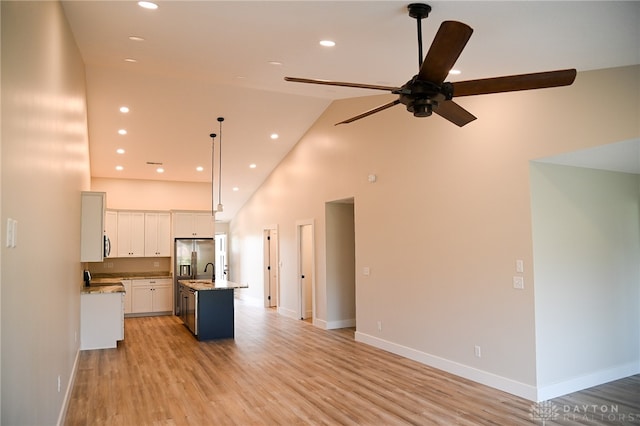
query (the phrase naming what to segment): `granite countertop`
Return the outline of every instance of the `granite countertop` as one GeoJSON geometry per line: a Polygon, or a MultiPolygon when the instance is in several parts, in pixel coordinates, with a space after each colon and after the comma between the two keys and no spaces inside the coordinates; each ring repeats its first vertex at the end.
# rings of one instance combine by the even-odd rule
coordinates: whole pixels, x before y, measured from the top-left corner
{"type": "Polygon", "coordinates": [[[113,279],[121,280],[124,279],[150,279],[173,278],[170,272],[157,272],[149,272],[127,273],[97,273],[91,275],[93,276],[92,283],[94,280],[113,279]]]}
{"type": "Polygon", "coordinates": [[[211,290],[226,290],[238,288],[248,288],[248,284],[241,284],[230,281],[225,280],[212,282],[211,280],[179,280],[178,283],[190,288],[198,291],[211,290]]]}
{"type": "Polygon", "coordinates": [[[83,285],[81,292],[83,294],[94,294],[117,293],[124,293],[125,289],[120,279],[116,278],[100,278],[96,279],[92,279],[89,287],[83,285]]]}

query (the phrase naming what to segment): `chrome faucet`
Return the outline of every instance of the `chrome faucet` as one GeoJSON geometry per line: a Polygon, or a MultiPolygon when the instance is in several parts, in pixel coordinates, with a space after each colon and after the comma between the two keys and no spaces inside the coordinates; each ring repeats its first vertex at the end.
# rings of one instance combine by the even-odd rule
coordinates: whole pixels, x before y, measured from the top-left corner
{"type": "Polygon", "coordinates": [[[211,265],[212,267],[212,282],[215,282],[215,265],[212,263],[208,263],[205,265],[204,272],[207,272],[208,266],[211,265]]]}

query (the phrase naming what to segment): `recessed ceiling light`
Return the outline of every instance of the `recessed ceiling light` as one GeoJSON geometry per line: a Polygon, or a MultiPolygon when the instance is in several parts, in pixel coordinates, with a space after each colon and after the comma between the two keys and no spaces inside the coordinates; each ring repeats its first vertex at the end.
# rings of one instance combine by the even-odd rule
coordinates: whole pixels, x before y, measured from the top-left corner
{"type": "Polygon", "coordinates": [[[165,171],[164,168],[160,167],[159,167],[156,169],[157,173],[163,173],[165,171]]]}
{"type": "Polygon", "coordinates": [[[275,65],[277,66],[282,65],[282,62],[276,61],[269,61],[268,63],[271,65],[275,65]]]}
{"type": "Polygon", "coordinates": [[[123,113],[127,113],[131,110],[126,106],[121,106],[119,109],[120,112],[123,113]]]}
{"type": "Polygon", "coordinates": [[[118,132],[118,134],[122,135],[126,135],[127,134],[127,130],[123,129],[119,129],[118,132]]]}
{"type": "Polygon", "coordinates": [[[453,69],[449,71],[449,74],[454,75],[460,75],[461,73],[461,71],[456,69],[453,69]]]}
{"type": "Polygon", "coordinates": [[[146,40],[142,37],[138,36],[129,36],[128,38],[133,41],[144,41],[146,40]]]}
{"type": "Polygon", "coordinates": [[[270,136],[271,139],[275,139],[274,140],[279,138],[279,135],[276,133],[272,133],[270,136]]]}
{"type": "Polygon", "coordinates": [[[125,152],[125,150],[121,148],[120,148],[115,151],[119,154],[124,154],[125,152]]]}
{"type": "Polygon", "coordinates": [[[123,166],[118,165],[114,168],[118,171],[122,171],[124,169],[123,166]]]}
{"type": "Polygon", "coordinates": [[[147,1],[139,1],[138,4],[142,8],[154,10],[158,8],[158,5],[154,3],[147,1]]]}
{"type": "Polygon", "coordinates": [[[239,191],[239,187],[233,187],[232,190],[235,191],[239,191]]]}
{"type": "Polygon", "coordinates": [[[253,163],[249,165],[250,166],[248,167],[253,169],[257,167],[258,166],[254,163],[253,163]]]}
{"type": "Polygon", "coordinates": [[[318,43],[321,45],[325,47],[333,47],[335,46],[335,42],[330,40],[322,40],[318,43]]]}
{"type": "Polygon", "coordinates": [[[199,172],[201,172],[205,169],[201,166],[197,166],[199,167],[196,167],[196,170],[199,172]]]}
{"type": "Polygon", "coordinates": [[[127,62],[133,63],[137,62],[137,60],[132,58],[125,58],[124,61],[127,62]]]}

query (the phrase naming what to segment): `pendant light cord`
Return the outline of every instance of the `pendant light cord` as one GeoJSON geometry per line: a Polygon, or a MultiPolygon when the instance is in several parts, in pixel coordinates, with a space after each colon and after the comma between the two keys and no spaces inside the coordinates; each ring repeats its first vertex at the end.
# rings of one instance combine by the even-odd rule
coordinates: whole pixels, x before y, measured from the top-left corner
{"type": "Polygon", "coordinates": [[[214,133],[211,133],[210,136],[212,138],[212,142],[211,165],[211,212],[212,216],[215,215],[215,211],[214,188],[214,171],[215,143],[215,137],[218,136],[214,133]]]}
{"type": "Polygon", "coordinates": [[[220,140],[219,147],[219,166],[218,171],[219,175],[218,184],[218,201],[219,205],[222,205],[221,196],[221,172],[222,158],[221,160],[222,154],[222,121],[224,121],[224,117],[218,117],[219,125],[220,140]]]}

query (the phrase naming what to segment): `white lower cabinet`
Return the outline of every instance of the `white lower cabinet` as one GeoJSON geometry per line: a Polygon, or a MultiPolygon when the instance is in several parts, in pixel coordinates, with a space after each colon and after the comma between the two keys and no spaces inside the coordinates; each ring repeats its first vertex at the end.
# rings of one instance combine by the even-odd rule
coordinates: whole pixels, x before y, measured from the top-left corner
{"type": "Polygon", "coordinates": [[[170,313],[173,309],[173,296],[172,281],[170,278],[162,279],[137,279],[131,280],[131,314],[147,314],[170,313]]]}
{"type": "Polygon", "coordinates": [[[81,294],[81,318],[80,349],[84,350],[113,348],[117,348],[117,342],[124,339],[124,311],[123,293],[120,292],[116,293],[97,293],[81,294]]]}

